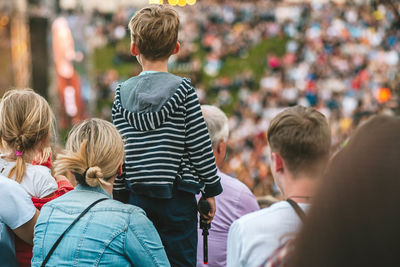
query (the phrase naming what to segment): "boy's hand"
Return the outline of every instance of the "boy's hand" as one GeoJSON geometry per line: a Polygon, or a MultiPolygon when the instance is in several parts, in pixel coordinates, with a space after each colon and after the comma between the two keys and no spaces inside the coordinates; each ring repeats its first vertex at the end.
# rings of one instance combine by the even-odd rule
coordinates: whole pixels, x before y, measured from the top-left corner
{"type": "Polygon", "coordinates": [[[206,222],[211,223],[215,215],[216,209],[216,204],[214,196],[209,198],[205,198],[203,199],[207,200],[210,205],[210,210],[208,214],[206,214],[202,213],[200,209],[198,209],[201,215],[209,221],[206,222]]]}

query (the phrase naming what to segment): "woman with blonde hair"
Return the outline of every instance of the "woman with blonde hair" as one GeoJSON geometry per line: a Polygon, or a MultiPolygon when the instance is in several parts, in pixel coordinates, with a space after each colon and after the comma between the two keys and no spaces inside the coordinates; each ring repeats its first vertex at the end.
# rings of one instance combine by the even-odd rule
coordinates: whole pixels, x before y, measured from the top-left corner
{"type": "Polygon", "coordinates": [[[124,155],[124,142],[116,129],[111,123],[98,119],[89,119],[74,127],[71,131],[67,141],[65,152],[58,155],[55,165],[56,174],[68,172],[74,176],[78,185],[74,190],[45,205],[42,209],[35,228],[34,243],[32,266],[43,266],[47,263],[51,265],[69,266],[73,265],[82,266],[170,266],[159,236],[154,227],[145,215],[144,211],[136,206],[124,204],[111,199],[114,181],[117,175],[121,174],[124,155]]]}

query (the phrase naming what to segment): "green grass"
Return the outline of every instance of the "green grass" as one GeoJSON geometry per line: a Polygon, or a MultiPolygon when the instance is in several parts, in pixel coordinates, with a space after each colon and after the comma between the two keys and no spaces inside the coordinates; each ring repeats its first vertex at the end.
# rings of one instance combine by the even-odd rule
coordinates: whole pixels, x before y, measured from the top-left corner
{"type": "Polygon", "coordinates": [[[261,78],[264,73],[267,66],[267,62],[266,58],[268,53],[272,52],[279,56],[283,55],[285,51],[286,39],[278,39],[274,38],[274,39],[265,40],[251,49],[248,54],[246,58],[228,58],[222,68],[219,76],[227,76],[232,77],[236,75],[244,72],[250,70],[252,71],[257,81],[261,78]]]}
{"type": "MultiPolygon", "coordinates": [[[[254,74],[256,89],[259,85],[259,81],[262,77],[267,67],[267,55],[271,52],[281,57],[285,52],[285,50],[287,39],[281,38],[273,38],[264,40],[257,45],[250,49],[246,55],[241,57],[228,57],[223,64],[219,74],[215,77],[208,76],[205,72],[202,73],[200,82],[207,91],[217,77],[227,77],[234,78],[235,76],[247,71],[250,71],[254,74]]],[[[125,39],[115,45],[106,45],[108,46],[96,50],[94,54],[94,63],[95,73],[104,72],[110,69],[116,69],[121,80],[125,80],[131,76],[133,71],[138,67],[137,63],[123,63],[115,64],[114,60],[117,50],[116,46],[129,52],[129,39],[125,39]]],[[[230,114],[233,110],[235,103],[237,100],[237,91],[232,91],[233,103],[226,107],[222,107],[224,111],[230,114]]],[[[203,49],[199,49],[197,53],[193,56],[200,59],[204,64],[206,53],[203,49]]],[[[208,99],[210,103],[214,102],[216,95],[208,92],[208,99]]],[[[186,75],[190,76],[190,73],[179,73],[179,75],[186,75]]]]}
{"type": "MultiPolygon", "coordinates": [[[[225,76],[232,77],[245,71],[251,70],[254,74],[257,81],[260,79],[265,71],[266,65],[266,58],[267,54],[272,52],[279,56],[283,55],[285,51],[286,39],[274,38],[262,41],[262,42],[250,49],[246,57],[231,57],[227,58],[223,65],[219,74],[215,77],[211,77],[203,73],[201,82],[208,88],[212,80],[216,78],[225,76]]],[[[129,77],[131,74],[134,67],[135,63],[121,63],[117,65],[113,63],[116,53],[116,46],[112,45],[109,45],[95,50],[94,57],[94,66],[96,72],[103,72],[112,69],[116,69],[120,76],[121,77],[129,77]]],[[[125,39],[118,44],[123,49],[129,50],[129,39],[125,39]]],[[[206,55],[204,50],[200,49],[195,56],[199,58],[204,62],[205,57],[206,55]]]]}
{"type": "Polygon", "coordinates": [[[121,46],[121,49],[124,49],[124,51],[129,51],[130,41],[129,39],[125,39],[116,45],[112,45],[110,44],[102,48],[96,49],[93,56],[94,64],[94,69],[95,73],[104,72],[110,69],[116,69],[121,79],[125,79],[131,76],[134,69],[134,67],[138,63],[122,62],[118,64],[115,64],[115,59],[117,51],[117,46],[121,46]]]}

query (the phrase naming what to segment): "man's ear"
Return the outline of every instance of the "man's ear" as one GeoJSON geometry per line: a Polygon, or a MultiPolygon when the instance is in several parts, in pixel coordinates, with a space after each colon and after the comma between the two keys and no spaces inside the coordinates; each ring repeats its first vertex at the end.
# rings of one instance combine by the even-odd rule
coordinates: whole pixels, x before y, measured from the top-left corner
{"type": "Polygon", "coordinates": [[[275,172],[281,172],[283,169],[283,161],[280,155],[274,152],[272,152],[272,156],[275,162],[275,172]]]}
{"type": "Polygon", "coordinates": [[[221,139],[218,143],[217,148],[217,150],[218,154],[223,156],[224,157],[225,157],[226,151],[226,141],[225,141],[221,139]]]}
{"type": "Polygon", "coordinates": [[[177,54],[179,52],[180,48],[180,44],[181,43],[177,42],[176,46],[173,51],[172,54],[173,56],[173,54],[177,54]]]}
{"type": "Polygon", "coordinates": [[[131,43],[131,47],[130,50],[132,55],[134,56],[138,56],[140,53],[140,52],[137,46],[133,43],[131,43]]]}

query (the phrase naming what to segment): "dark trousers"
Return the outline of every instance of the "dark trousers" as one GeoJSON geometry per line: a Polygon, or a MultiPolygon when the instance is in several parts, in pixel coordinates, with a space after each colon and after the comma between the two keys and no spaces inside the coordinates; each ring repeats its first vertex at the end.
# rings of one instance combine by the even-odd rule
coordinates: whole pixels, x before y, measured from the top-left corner
{"type": "Polygon", "coordinates": [[[153,223],[159,234],[172,267],[179,266],[185,267],[196,266],[197,242],[197,203],[194,195],[191,193],[175,190],[173,199],[158,199],[136,194],[130,194],[129,203],[142,208],[146,213],[148,217],[153,223]]]}

